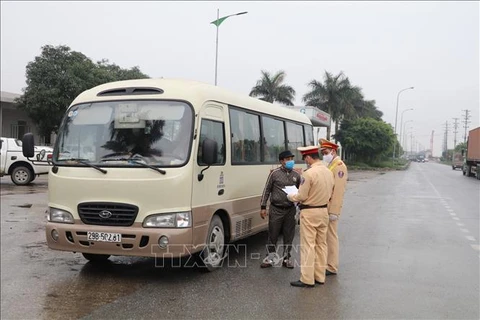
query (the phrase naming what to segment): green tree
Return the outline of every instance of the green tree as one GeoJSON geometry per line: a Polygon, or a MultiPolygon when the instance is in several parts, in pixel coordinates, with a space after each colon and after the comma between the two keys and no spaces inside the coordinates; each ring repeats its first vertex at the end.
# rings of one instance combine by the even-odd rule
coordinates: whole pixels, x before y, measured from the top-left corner
{"type": "Polygon", "coordinates": [[[462,142],[458,144],[457,143],[457,147],[456,145],[454,151],[460,153],[463,151],[461,150],[466,150],[467,148],[467,144],[466,142],[462,142]]]}
{"type": "Polygon", "coordinates": [[[296,93],[294,89],[290,86],[284,84],[284,82],[286,75],[284,71],[280,71],[275,74],[272,77],[269,72],[262,70],[261,73],[262,74],[261,78],[252,89],[249,96],[258,97],[262,100],[273,103],[275,101],[286,105],[293,106],[293,100],[296,93]]]}
{"type": "Polygon", "coordinates": [[[360,118],[353,120],[344,120],[339,130],[336,132],[335,137],[341,144],[347,159],[370,163],[374,163],[389,157],[393,148],[394,139],[393,128],[388,124],[383,121],[370,118],[360,118]]]}
{"type": "Polygon", "coordinates": [[[23,94],[16,102],[19,108],[25,110],[28,116],[35,121],[41,135],[45,137],[48,143],[51,132],[57,132],[64,113],[66,109],[78,94],[92,87],[111,81],[144,78],[149,78],[136,67],[129,69],[123,69],[105,60],[95,63],[82,53],[73,51],[67,46],[56,46],[47,45],[42,47],[41,54],[26,65],[26,81],[27,87],[23,89],[23,94]]]}

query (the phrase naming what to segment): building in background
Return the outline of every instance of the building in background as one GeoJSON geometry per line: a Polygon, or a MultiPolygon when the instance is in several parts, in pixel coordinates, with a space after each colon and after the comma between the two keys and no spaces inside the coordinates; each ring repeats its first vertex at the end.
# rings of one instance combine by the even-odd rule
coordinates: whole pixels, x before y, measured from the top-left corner
{"type": "Polygon", "coordinates": [[[39,145],[44,145],[45,139],[39,135],[34,121],[28,117],[25,111],[18,109],[14,102],[15,99],[20,97],[22,95],[8,92],[1,91],[0,108],[0,132],[2,137],[22,139],[24,134],[30,132],[34,134],[35,143],[39,145]]]}

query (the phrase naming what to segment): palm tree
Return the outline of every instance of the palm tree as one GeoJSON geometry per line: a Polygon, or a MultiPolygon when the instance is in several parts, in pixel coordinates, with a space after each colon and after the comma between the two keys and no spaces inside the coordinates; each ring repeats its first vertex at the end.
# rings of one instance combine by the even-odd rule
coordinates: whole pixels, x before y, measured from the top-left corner
{"type": "Polygon", "coordinates": [[[369,118],[373,118],[380,121],[383,115],[383,112],[379,110],[376,106],[376,101],[374,100],[363,100],[361,104],[356,107],[356,108],[357,117],[369,118]]]}
{"type": "Polygon", "coordinates": [[[290,86],[283,84],[286,76],[285,72],[281,70],[272,76],[271,76],[269,72],[262,70],[261,72],[262,76],[260,80],[257,81],[256,86],[253,87],[250,93],[250,96],[257,97],[262,100],[272,103],[276,101],[285,105],[293,106],[293,100],[296,93],[294,89],[290,86]]]}
{"type": "MultiPolygon", "coordinates": [[[[354,114],[354,104],[362,99],[361,90],[359,87],[352,87],[348,78],[341,72],[335,76],[325,70],[324,83],[320,82],[316,80],[312,80],[308,85],[311,87],[311,91],[305,94],[302,100],[305,102],[307,106],[314,106],[330,114],[331,118],[335,124],[336,131],[338,131],[338,125],[342,118],[347,114],[354,114]]],[[[327,127],[327,139],[330,139],[331,127],[327,127]]]]}

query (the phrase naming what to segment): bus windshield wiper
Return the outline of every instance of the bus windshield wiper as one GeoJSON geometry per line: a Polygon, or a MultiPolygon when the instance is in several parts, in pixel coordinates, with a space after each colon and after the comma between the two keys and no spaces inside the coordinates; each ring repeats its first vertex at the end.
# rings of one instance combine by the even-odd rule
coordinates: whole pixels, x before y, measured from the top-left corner
{"type": "Polygon", "coordinates": [[[104,159],[100,160],[103,162],[116,161],[126,161],[130,163],[134,163],[140,165],[144,167],[149,168],[158,172],[162,174],[166,174],[166,171],[153,166],[147,164],[143,162],[137,161],[136,159],[126,158],[118,157],[120,158],[104,159]]]}
{"type": "Polygon", "coordinates": [[[70,158],[66,159],[61,159],[58,161],[74,161],[78,163],[80,163],[93,168],[105,174],[107,173],[107,171],[97,166],[90,163],[88,159],[74,158],[70,158]]]}

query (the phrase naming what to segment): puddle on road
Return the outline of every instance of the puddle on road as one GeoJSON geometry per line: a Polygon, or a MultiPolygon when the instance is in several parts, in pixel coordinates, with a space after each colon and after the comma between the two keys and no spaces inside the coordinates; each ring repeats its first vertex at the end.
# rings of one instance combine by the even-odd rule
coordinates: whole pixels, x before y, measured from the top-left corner
{"type": "Polygon", "coordinates": [[[49,287],[45,295],[43,319],[77,319],[86,316],[104,305],[111,303],[124,296],[130,295],[144,286],[159,281],[164,285],[168,283],[182,281],[180,278],[187,278],[195,271],[182,268],[156,268],[154,258],[142,258],[116,257],[102,263],[95,263],[89,262],[83,265],[79,273],[77,268],[83,261],[79,258],[80,263],[73,263],[67,272],[77,272],[69,279],[61,281],[49,287]]]}
{"type": "Polygon", "coordinates": [[[32,204],[23,204],[21,205],[14,205],[14,206],[22,208],[31,208],[32,206],[32,204]]]}

